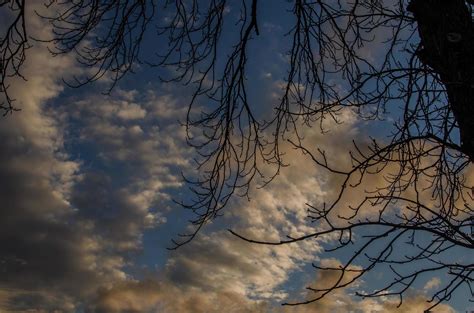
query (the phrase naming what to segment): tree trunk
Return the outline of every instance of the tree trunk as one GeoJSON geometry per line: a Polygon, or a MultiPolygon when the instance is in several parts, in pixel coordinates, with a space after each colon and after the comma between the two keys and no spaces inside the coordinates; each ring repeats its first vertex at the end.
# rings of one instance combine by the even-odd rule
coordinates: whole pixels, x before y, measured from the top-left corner
{"type": "Polygon", "coordinates": [[[432,68],[440,77],[447,90],[449,105],[459,127],[461,146],[462,152],[466,154],[472,163],[474,160],[474,27],[470,11],[464,0],[412,0],[406,10],[412,12],[417,23],[421,41],[417,54],[422,63],[432,68]]]}

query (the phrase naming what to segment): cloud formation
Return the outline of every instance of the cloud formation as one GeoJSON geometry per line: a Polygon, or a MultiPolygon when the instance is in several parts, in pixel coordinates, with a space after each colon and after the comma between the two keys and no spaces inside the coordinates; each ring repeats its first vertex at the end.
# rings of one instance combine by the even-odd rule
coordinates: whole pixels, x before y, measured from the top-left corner
{"type": "MultiPolygon", "coordinates": [[[[163,278],[159,280],[130,281],[118,284],[109,289],[100,291],[95,300],[86,311],[91,313],[110,312],[157,312],[172,313],[176,312],[189,313],[215,313],[224,311],[232,313],[300,313],[320,312],[325,313],[342,312],[365,313],[399,313],[403,312],[414,313],[422,312],[430,306],[426,301],[426,295],[421,292],[410,291],[403,299],[403,305],[399,307],[398,299],[388,298],[361,299],[352,297],[344,290],[339,290],[325,297],[317,302],[304,305],[281,307],[269,301],[251,299],[236,292],[194,288],[185,288],[163,278]]],[[[337,277],[336,272],[319,272],[315,278],[312,285],[321,287],[332,283],[337,277]]],[[[454,309],[448,305],[440,305],[431,312],[446,313],[456,313],[454,309]]],[[[335,265],[340,264],[336,259],[324,259],[323,262],[335,265]]]]}
{"type": "MultiPolygon", "coordinates": [[[[79,73],[72,57],[62,55],[53,58],[42,43],[35,42],[22,69],[27,81],[19,79],[11,81],[10,94],[14,96],[21,111],[3,119],[0,125],[0,139],[2,143],[0,154],[0,179],[3,183],[0,189],[0,305],[1,311],[51,311],[75,312],[80,304],[95,295],[98,289],[129,278],[124,268],[130,264],[130,254],[140,250],[143,231],[166,222],[163,213],[170,209],[165,206],[170,197],[163,189],[179,187],[177,165],[186,166],[184,145],[178,146],[175,141],[183,137],[178,125],[171,125],[164,129],[154,126],[147,128],[137,122],[145,119],[148,110],[159,111],[159,98],[150,99],[143,107],[133,101],[134,92],[121,92],[116,101],[111,103],[97,96],[83,102],[67,102],[57,98],[63,90],[62,78],[79,73]],[[92,148],[76,155],[72,147],[77,144],[88,145],[92,148]],[[76,129],[70,127],[70,122],[83,123],[77,137],[76,129]],[[95,166],[93,159],[104,160],[101,166],[95,166]],[[118,174],[111,166],[122,164],[118,174]]],[[[49,30],[33,11],[41,8],[41,2],[27,6],[30,35],[39,38],[48,38],[49,30]]]]}
{"type": "MultiPolygon", "coordinates": [[[[2,143],[0,154],[0,179],[3,183],[0,192],[1,205],[0,216],[0,286],[3,304],[8,308],[17,310],[28,309],[33,305],[48,310],[57,306],[67,308],[73,307],[71,295],[83,295],[88,286],[94,285],[102,274],[113,278],[113,269],[101,267],[107,259],[100,260],[96,269],[92,268],[93,259],[96,258],[96,243],[87,226],[80,221],[74,222],[75,211],[70,205],[71,190],[76,180],[80,164],[69,159],[63,148],[64,138],[56,119],[49,114],[45,105],[46,101],[58,95],[62,88],[58,80],[62,74],[66,76],[74,71],[73,60],[66,56],[60,56],[53,60],[45,49],[39,43],[27,51],[28,57],[22,72],[28,81],[12,81],[10,92],[15,98],[22,111],[7,117],[0,124],[0,139],[2,143]]],[[[33,17],[29,21],[33,36],[46,35],[47,30],[33,17]]],[[[35,7],[31,5],[29,14],[33,16],[35,7]]]]}
{"type": "MultiPolygon", "coordinates": [[[[249,244],[229,234],[224,228],[228,227],[249,238],[273,241],[314,231],[314,226],[307,223],[307,203],[320,205],[335,193],[341,181],[308,162],[308,157],[286,142],[280,147],[290,167],[282,169],[281,174],[264,189],[251,191],[251,201],[236,198],[216,225],[211,225],[192,243],[167,256],[166,264],[142,280],[132,275],[136,269],[135,258],[143,248],[143,239],[145,232],[171,222],[166,219],[170,211],[170,198],[182,188],[179,171],[189,168],[191,151],[185,144],[183,129],[176,123],[187,111],[175,92],[146,90],[115,90],[112,98],[92,93],[63,97],[60,79],[78,72],[73,59],[67,56],[53,57],[39,43],[30,52],[23,71],[29,81],[12,83],[11,92],[21,104],[22,111],[0,122],[0,181],[5,182],[0,191],[0,310],[8,312],[74,312],[82,309],[88,312],[253,313],[274,312],[294,313],[319,312],[418,312],[427,306],[422,293],[409,294],[400,310],[391,299],[354,299],[345,291],[338,291],[315,304],[280,308],[278,303],[284,301],[298,301],[311,294],[300,294],[300,286],[287,286],[294,276],[301,276],[305,266],[311,261],[339,264],[337,259],[318,259],[325,239],[311,240],[292,245],[275,247],[249,244]]],[[[317,129],[305,130],[305,142],[312,148],[331,149],[334,163],[344,166],[350,165],[346,148],[354,137],[361,136],[353,113],[343,112],[341,126],[328,121],[331,133],[324,135],[317,129]]],[[[335,280],[334,273],[318,273],[316,279],[302,277],[317,287],[335,280]]],[[[48,32],[37,20],[29,19],[33,29],[48,32]]],[[[432,279],[423,287],[428,290],[439,286],[439,280],[432,279]]],[[[346,204],[362,194],[356,189],[350,192],[346,204]]],[[[440,312],[453,312],[449,306],[440,306],[440,312]]],[[[183,227],[180,220],[169,227],[183,227]]]]}
{"type": "Polygon", "coordinates": [[[130,282],[123,284],[118,284],[113,288],[99,293],[95,303],[90,306],[86,312],[96,313],[143,312],[159,312],[202,313],[219,313],[224,310],[230,313],[266,313],[268,306],[264,303],[250,300],[236,293],[228,292],[196,290],[184,290],[172,284],[164,282],[144,281],[139,282],[130,282]]]}

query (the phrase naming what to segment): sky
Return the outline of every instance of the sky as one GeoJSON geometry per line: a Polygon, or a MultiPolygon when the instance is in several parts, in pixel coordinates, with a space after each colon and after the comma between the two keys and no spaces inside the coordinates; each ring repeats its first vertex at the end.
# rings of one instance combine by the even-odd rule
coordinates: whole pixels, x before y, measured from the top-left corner
{"type": "MultiPolygon", "coordinates": [[[[177,235],[189,229],[191,215],[172,200],[192,199],[181,173],[195,174],[195,150],[186,144],[185,130],[182,125],[192,90],[181,85],[159,83],[155,70],[144,66],[126,77],[107,96],[102,93],[108,87],[106,79],[77,89],[68,88],[63,81],[85,72],[72,55],[51,56],[44,44],[36,41],[28,51],[23,73],[26,79],[12,78],[9,89],[21,110],[0,120],[0,182],[0,312],[163,312],[198,313],[227,312],[231,313],[384,312],[421,312],[426,306],[426,294],[440,285],[441,277],[426,277],[417,289],[409,290],[402,307],[397,309],[397,299],[388,298],[362,299],[353,297],[350,290],[337,291],[318,302],[303,306],[280,306],[285,302],[301,301],[311,296],[305,286],[323,286],[335,280],[334,274],[315,271],[310,264],[314,262],[338,267],[345,255],[323,253],[328,238],[306,241],[284,246],[271,246],[250,244],[230,234],[227,229],[260,239],[277,240],[288,234],[296,235],[310,232],[315,227],[307,221],[306,203],[320,204],[333,195],[339,181],[309,161],[308,157],[287,143],[281,147],[290,166],[284,168],[272,183],[261,189],[251,187],[250,199],[234,197],[222,217],[213,221],[190,243],[176,250],[167,250],[177,235]]],[[[281,79],[286,71],[282,55],[267,53],[285,44],[276,34],[283,34],[284,18],[275,23],[276,12],[289,6],[284,0],[276,5],[266,6],[261,25],[262,40],[252,46],[255,60],[250,72],[256,83],[250,90],[263,108],[270,108],[281,91],[281,79]]],[[[353,139],[364,140],[371,129],[350,111],[343,111],[339,123],[327,121],[328,134],[322,134],[318,127],[305,129],[306,144],[330,150],[335,164],[349,164],[347,150],[353,139]]],[[[34,1],[28,8],[28,29],[33,37],[50,36],[50,29],[33,12],[40,4],[34,1]]],[[[438,307],[436,312],[463,312],[471,307],[462,294],[449,302],[438,307]]],[[[371,288],[371,282],[362,280],[356,288],[371,288]]],[[[149,37],[143,47],[151,49],[156,43],[149,37]]],[[[235,8],[229,6],[228,14],[235,14],[235,8]]]]}

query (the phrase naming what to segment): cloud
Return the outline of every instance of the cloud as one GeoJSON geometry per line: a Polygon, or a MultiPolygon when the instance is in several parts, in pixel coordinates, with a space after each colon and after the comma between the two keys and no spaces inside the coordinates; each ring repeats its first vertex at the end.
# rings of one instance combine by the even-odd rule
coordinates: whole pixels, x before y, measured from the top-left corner
{"type": "MultiPolygon", "coordinates": [[[[170,94],[160,95],[151,91],[144,93],[117,89],[114,98],[88,94],[87,99],[73,99],[49,112],[40,110],[45,101],[57,95],[61,91],[55,87],[47,96],[36,96],[32,88],[31,113],[13,115],[16,129],[5,123],[2,129],[5,144],[0,171],[12,187],[0,194],[0,198],[13,204],[5,213],[0,233],[5,240],[1,263],[7,275],[0,279],[4,287],[0,296],[0,306],[16,310],[38,309],[48,311],[59,309],[73,312],[82,301],[90,312],[220,312],[224,309],[232,313],[279,312],[273,302],[288,300],[292,297],[285,284],[310,261],[318,261],[322,241],[312,240],[293,245],[274,247],[249,244],[222,230],[225,225],[252,239],[277,240],[288,235],[296,236],[314,231],[314,226],[307,223],[306,203],[321,204],[340,182],[309,162],[307,157],[286,142],[281,148],[290,164],[267,188],[251,191],[251,200],[235,199],[218,225],[210,225],[194,242],[171,254],[158,279],[138,281],[125,271],[126,266],[133,267],[133,254],[141,249],[144,230],[164,224],[171,189],[181,188],[178,168],[188,168],[191,151],[184,144],[184,132],[175,122],[185,112],[182,105],[170,94]],[[76,161],[68,154],[68,150],[79,152],[76,161]]],[[[310,145],[333,150],[336,164],[349,164],[346,148],[352,138],[359,135],[355,119],[348,112],[342,125],[329,125],[332,133],[323,136],[317,129],[305,133],[306,140],[310,145]],[[333,146],[335,139],[341,144],[333,146]]],[[[393,309],[390,304],[366,300],[357,302],[344,292],[337,292],[314,305],[281,309],[285,312],[333,312],[342,307],[348,310],[356,308],[362,312],[393,309]]],[[[320,280],[329,281],[329,277],[319,275],[320,280]]]]}
{"type": "Polygon", "coordinates": [[[433,277],[427,282],[423,288],[424,290],[429,291],[429,290],[434,289],[440,286],[441,284],[441,280],[437,277],[433,277]]]}
{"type": "MultiPolygon", "coordinates": [[[[74,222],[76,212],[70,205],[70,197],[81,163],[70,160],[63,147],[64,138],[58,121],[49,114],[45,102],[57,96],[63,89],[58,81],[62,75],[67,76],[75,71],[72,58],[65,56],[59,56],[53,59],[39,42],[35,46],[27,51],[28,56],[23,68],[23,74],[28,80],[15,79],[11,81],[10,93],[16,98],[18,106],[22,111],[6,117],[0,122],[0,139],[2,143],[0,154],[0,179],[3,183],[0,192],[1,207],[0,216],[0,288],[6,308],[20,310],[36,304],[46,310],[61,308],[67,309],[73,307],[72,298],[68,295],[80,296],[84,294],[87,287],[96,284],[102,274],[113,277],[112,269],[105,269],[101,266],[107,258],[101,260],[95,269],[91,269],[91,261],[96,255],[95,246],[100,245],[89,231],[88,227],[80,221],[74,222]]],[[[30,5],[28,24],[32,36],[46,36],[48,32],[34,17],[35,5],[30,5]]]]}
{"type": "MultiPolygon", "coordinates": [[[[433,304],[427,303],[427,296],[422,292],[411,289],[404,295],[402,305],[399,306],[399,297],[389,297],[363,298],[351,296],[347,289],[337,289],[316,302],[304,305],[284,307],[283,313],[305,313],[316,312],[320,313],[341,312],[366,313],[399,313],[403,312],[414,313],[423,312],[433,304]]],[[[319,270],[311,285],[315,288],[326,288],[333,285],[339,278],[340,272],[331,270],[327,271],[319,270]]],[[[456,311],[447,304],[441,304],[431,311],[433,312],[452,313],[456,311]]],[[[320,261],[324,266],[337,267],[341,265],[341,261],[333,259],[324,259],[320,261]]],[[[306,294],[306,299],[311,299],[316,295],[310,291],[306,294]]],[[[343,279],[343,282],[349,280],[351,273],[349,273],[349,277],[343,279]]],[[[357,284],[355,287],[360,288],[357,284]]],[[[296,300],[301,302],[301,299],[296,300]]]]}
{"type": "Polygon", "coordinates": [[[72,197],[73,204],[78,208],[80,214],[94,221],[97,230],[117,246],[122,245],[124,249],[139,249],[143,229],[154,227],[164,222],[170,200],[169,190],[178,188],[182,186],[179,170],[189,166],[187,155],[191,151],[185,144],[184,132],[176,122],[157,118],[149,114],[153,106],[161,106],[154,98],[137,99],[137,91],[124,91],[119,89],[113,98],[91,95],[85,100],[80,100],[70,105],[64,106],[62,115],[71,117],[69,121],[73,126],[72,131],[79,126],[78,138],[75,149],[81,151],[91,149],[95,152],[91,155],[83,156],[95,165],[83,169],[80,180],[77,184],[72,197]],[[144,114],[134,119],[122,119],[115,108],[132,107],[144,114]]]}
{"type": "Polygon", "coordinates": [[[86,312],[95,313],[135,312],[192,313],[219,313],[224,310],[230,313],[260,313],[269,312],[265,303],[252,301],[243,297],[238,294],[230,292],[186,290],[179,289],[175,285],[164,282],[149,281],[129,282],[117,285],[110,289],[101,291],[98,296],[94,304],[90,306],[86,312]]]}
{"type": "Polygon", "coordinates": [[[146,111],[137,104],[135,103],[129,103],[125,102],[119,107],[118,108],[117,116],[125,120],[134,120],[143,118],[146,114],[146,111]]]}
{"type": "MultiPolygon", "coordinates": [[[[405,296],[402,305],[398,308],[399,300],[383,299],[372,299],[360,300],[354,299],[342,292],[336,292],[314,303],[292,307],[285,307],[283,310],[284,313],[310,313],[314,312],[323,313],[341,312],[364,313],[400,313],[404,312],[411,313],[416,313],[423,312],[431,306],[426,300],[426,295],[415,293],[405,296]]],[[[450,305],[442,304],[431,310],[434,313],[455,313],[456,311],[450,305]]]]}
{"type": "MultiPolygon", "coordinates": [[[[409,291],[404,297],[402,306],[398,307],[398,299],[385,297],[369,299],[354,298],[345,290],[337,290],[316,302],[304,305],[290,306],[281,307],[270,301],[253,299],[238,292],[218,288],[200,287],[193,285],[184,286],[163,276],[158,278],[139,281],[130,281],[117,284],[110,288],[100,290],[95,299],[88,307],[86,312],[91,313],[112,312],[129,312],[202,313],[224,312],[237,313],[307,313],[314,312],[323,313],[342,312],[365,313],[398,313],[403,312],[414,313],[422,312],[430,306],[426,301],[426,295],[420,292],[409,291]]],[[[326,287],[337,279],[338,274],[333,271],[320,272],[316,276],[313,282],[312,287],[326,287]]],[[[454,313],[454,308],[444,304],[437,307],[433,312],[454,313]]],[[[337,259],[323,259],[322,262],[329,266],[336,266],[341,264],[337,259]]],[[[220,261],[215,261],[211,266],[215,266],[220,261]]],[[[309,299],[313,294],[308,292],[309,299]]],[[[235,277],[232,282],[239,281],[235,277]]],[[[234,260],[231,265],[236,265],[234,260]]],[[[204,272],[210,273],[204,268],[204,272]]]]}
{"type": "Polygon", "coordinates": [[[287,281],[289,274],[300,266],[303,256],[307,258],[307,254],[303,254],[297,249],[290,247],[276,247],[260,246],[247,243],[227,233],[213,232],[209,234],[200,236],[198,240],[178,251],[169,258],[165,272],[171,282],[182,288],[196,288],[207,291],[226,291],[257,299],[265,299],[282,300],[287,297],[286,290],[280,285],[287,281]]]}
{"type": "MultiPolygon", "coordinates": [[[[0,123],[0,181],[7,182],[0,190],[0,246],[0,307],[1,311],[73,312],[83,305],[88,312],[214,312],[245,313],[278,312],[274,302],[294,299],[287,285],[293,276],[300,274],[309,261],[319,261],[322,239],[278,247],[249,244],[223,230],[226,226],[252,239],[273,240],[310,233],[316,228],[307,221],[307,203],[320,205],[335,193],[341,181],[310,162],[308,157],[287,142],[280,147],[290,165],[267,188],[251,191],[251,200],[234,199],[223,218],[208,226],[195,241],[171,254],[155,280],[138,280],[131,274],[135,271],[134,257],[143,247],[144,232],[167,223],[171,195],[183,186],[178,172],[191,166],[189,159],[193,152],[185,144],[184,130],[176,123],[186,115],[186,107],[174,93],[166,91],[116,89],[112,98],[86,92],[83,96],[59,97],[62,90],[60,78],[77,72],[73,59],[67,56],[51,57],[40,43],[31,49],[24,70],[27,82],[13,81],[11,90],[23,110],[0,123]],[[54,107],[46,105],[54,99],[54,107]]],[[[328,120],[323,123],[332,131],[324,136],[317,128],[304,131],[307,147],[331,150],[333,163],[344,166],[350,165],[347,149],[353,137],[360,137],[358,125],[352,113],[346,110],[340,117],[345,123],[339,126],[328,120]]],[[[355,300],[344,291],[338,291],[316,304],[281,309],[285,312],[335,312],[339,310],[366,312],[397,312],[393,301],[355,300]]],[[[408,296],[405,303],[419,309],[424,304],[419,294],[408,296]]],[[[334,280],[333,274],[318,273],[315,285],[334,280]]],[[[44,29],[38,20],[30,20],[35,31],[44,29]]],[[[436,288],[437,280],[426,283],[425,289],[436,288]]],[[[341,211],[347,209],[350,198],[342,201],[341,211]]],[[[348,195],[363,195],[356,188],[348,195]]],[[[333,258],[320,261],[338,264],[333,258]]]]}
{"type": "MultiPolygon", "coordinates": [[[[308,162],[308,158],[289,143],[285,143],[280,147],[290,165],[281,169],[280,174],[268,185],[262,189],[253,188],[250,192],[250,202],[245,198],[235,198],[228,207],[224,217],[217,221],[220,226],[209,225],[193,242],[179,249],[169,257],[165,271],[169,281],[183,288],[196,288],[207,291],[223,291],[235,293],[253,299],[285,301],[293,291],[284,286],[295,275],[300,275],[307,263],[318,260],[318,253],[322,251],[321,240],[309,240],[291,245],[277,246],[259,245],[246,242],[221,230],[223,225],[228,225],[231,229],[248,238],[269,241],[277,241],[289,235],[296,236],[314,231],[314,226],[308,223],[306,203],[322,203],[323,199],[330,190],[325,190],[325,184],[328,177],[316,166],[308,162]]],[[[354,121],[349,114],[346,118],[347,123],[340,126],[333,130],[334,137],[350,141],[341,134],[357,134],[354,121]]],[[[319,145],[329,145],[333,137],[325,137],[318,130],[307,133],[307,139],[319,145]]]]}
{"type": "MultiPolygon", "coordinates": [[[[7,117],[0,122],[0,139],[2,143],[0,154],[0,179],[3,183],[0,189],[0,281],[0,310],[51,312],[58,310],[71,313],[77,309],[77,305],[95,295],[98,288],[104,288],[129,278],[124,269],[130,262],[131,255],[140,249],[144,230],[164,224],[170,198],[166,188],[178,188],[181,184],[177,166],[186,166],[186,148],[178,142],[184,135],[178,125],[167,125],[162,128],[151,125],[157,120],[146,122],[146,116],[151,107],[161,105],[154,99],[146,102],[145,107],[135,101],[136,91],[120,91],[116,101],[107,102],[105,97],[92,96],[96,103],[82,101],[90,107],[80,110],[81,102],[70,102],[60,97],[64,85],[61,78],[80,73],[72,56],[62,55],[53,58],[43,44],[36,42],[29,51],[22,72],[27,80],[11,79],[10,93],[17,100],[16,105],[23,110],[7,117]],[[72,147],[77,144],[88,144],[90,149],[81,150],[78,156],[72,147]],[[80,133],[70,123],[80,124],[81,118],[85,118],[80,133]],[[110,166],[124,164],[119,174],[110,166]]],[[[28,28],[32,37],[47,38],[50,33],[33,11],[42,7],[41,2],[28,5],[28,28]]]]}

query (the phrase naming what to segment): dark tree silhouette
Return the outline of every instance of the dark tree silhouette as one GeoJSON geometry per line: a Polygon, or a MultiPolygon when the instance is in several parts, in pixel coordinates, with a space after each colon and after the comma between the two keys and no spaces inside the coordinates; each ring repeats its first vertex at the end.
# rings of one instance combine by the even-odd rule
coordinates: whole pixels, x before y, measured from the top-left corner
{"type": "MultiPolygon", "coordinates": [[[[201,156],[198,161],[199,179],[187,180],[196,197],[194,202],[180,204],[196,213],[195,230],[174,243],[177,247],[189,242],[208,221],[217,217],[233,195],[247,196],[253,182],[269,183],[283,165],[281,143],[291,138],[291,144],[308,155],[313,162],[341,179],[342,183],[336,197],[320,207],[308,203],[308,218],[315,223],[315,233],[271,243],[235,235],[254,243],[279,245],[334,234],[340,237],[329,250],[347,249],[353,254],[340,268],[322,268],[315,265],[319,270],[337,271],[341,278],[333,285],[323,290],[313,289],[314,297],[301,303],[316,301],[332,291],[349,286],[378,267],[394,273],[384,286],[372,292],[358,294],[363,297],[398,295],[401,303],[405,292],[428,273],[447,277],[432,295],[430,309],[447,300],[460,288],[473,294],[473,259],[452,260],[452,252],[472,254],[474,246],[473,227],[473,190],[469,179],[474,161],[474,30],[471,1],[457,0],[338,0],[291,0],[292,10],[281,13],[293,15],[293,23],[288,29],[288,70],[284,89],[271,117],[256,115],[256,105],[248,95],[248,61],[252,56],[248,47],[259,37],[260,14],[269,3],[262,0],[232,1],[233,6],[240,6],[240,20],[228,22],[231,16],[225,14],[227,0],[178,0],[174,1],[100,0],[49,1],[50,13],[42,16],[53,25],[55,36],[51,41],[53,54],[74,53],[80,63],[93,69],[91,76],[76,80],[73,84],[78,85],[99,79],[109,72],[115,84],[139,62],[173,69],[173,76],[160,78],[193,86],[194,92],[189,108],[186,124],[189,142],[201,156]],[[334,118],[345,108],[351,108],[364,120],[385,119],[388,109],[402,114],[391,113],[395,120],[389,140],[372,139],[369,143],[355,143],[349,152],[352,163],[350,168],[338,168],[325,151],[303,145],[300,129],[334,118]],[[156,11],[167,18],[157,20],[159,38],[164,44],[156,48],[158,61],[140,60],[140,47],[149,24],[156,16],[156,11]],[[375,177],[384,177],[366,191],[363,199],[348,205],[342,200],[353,190],[359,190],[375,177]],[[223,34],[228,27],[234,27],[239,39],[231,47],[222,47],[223,34]],[[195,114],[197,100],[207,101],[206,110],[195,114]],[[269,165],[274,167],[273,175],[265,176],[262,168],[269,165]],[[368,58],[367,49],[377,52],[375,60],[368,58]],[[200,129],[200,136],[192,137],[190,130],[200,129]],[[341,206],[346,206],[346,213],[341,215],[341,206]],[[364,236],[354,239],[359,230],[364,236]]],[[[15,108],[8,94],[8,76],[19,76],[29,39],[26,33],[24,9],[25,1],[0,1],[0,7],[9,9],[14,18],[0,40],[1,90],[6,99],[2,107],[6,114],[15,108]]]]}
{"type": "Polygon", "coordinates": [[[16,110],[13,105],[14,99],[11,98],[8,91],[8,77],[17,76],[24,78],[19,70],[25,59],[25,50],[29,47],[25,23],[25,1],[19,0],[15,1],[3,0],[0,3],[0,8],[6,8],[13,13],[11,17],[3,12],[0,16],[4,19],[10,20],[10,24],[7,21],[6,25],[0,24],[2,27],[6,26],[0,35],[0,92],[4,97],[3,101],[0,100],[0,110],[3,111],[3,116],[16,110]]]}

